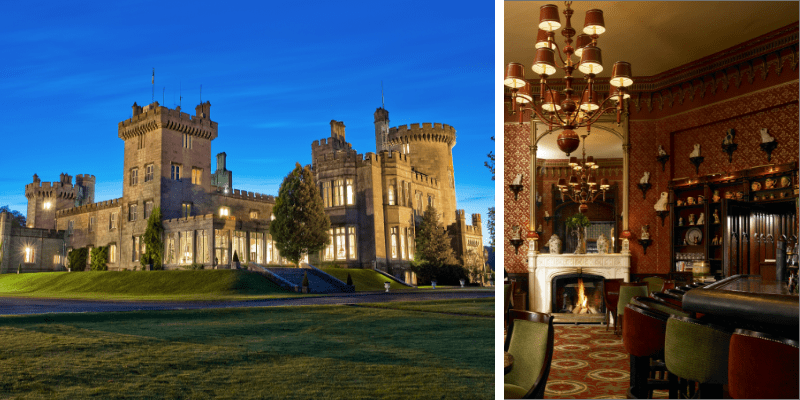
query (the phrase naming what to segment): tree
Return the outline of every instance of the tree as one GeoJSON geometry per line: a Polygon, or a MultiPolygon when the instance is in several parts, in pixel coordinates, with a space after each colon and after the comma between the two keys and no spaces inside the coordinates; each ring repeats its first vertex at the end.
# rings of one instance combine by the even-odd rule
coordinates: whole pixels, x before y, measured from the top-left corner
{"type": "MultiPolygon", "coordinates": [[[[490,235],[489,239],[489,243],[493,251],[495,247],[495,207],[490,207],[489,209],[487,221],[487,229],[490,235]]],[[[492,181],[495,181],[495,156],[492,150],[486,155],[490,160],[483,163],[491,172],[492,176],[492,181]]],[[[493,141],[496,139],[492,136],[491,139],[493,141]]]]}
{"type": "Polygon", "coordinates": [[[82,271],[86,268],[88,253],[88,248],[77,248],[70,251],[68,255],[68,260],[71,271],[82,271]]]}
{"type": "Polygon", "coordinates": [[[143,245],[145,246],[145,251],[139,261],[144,269],[151,261],[154,270],[159,270],[163,269],[162,261],[163,259],[163,251],[162,234],[164,230],[162,225],[160,207],[156,207],[152,211],[147,223],[147,227],[142,238],[143,245]]]}
{"type": "Polygon", "coordinates": [[[429,263],[438,266],[445,264],[453,264],[456,262],[449,239],[444,229],[439,222],[438,213],[432,205],[428,205],[416,234],[415,241],[416,247],[415,258],[418,263],[429,263]]]}
{"type": "Polygon", "coordinates": [[[469,249],[464,256],[464,267],[471,283],[480,283],[480,278],[482,277],[484,268],[484,261],[481,255],[477,253],[474,249],[469,249]]]}
{"type": "Polygon", "coordinates": [[[107,271],[108,269],[107,265],[108,259],[108,246],[99,246],[91,249],[91,262],[90,269],[93,271],[107,271]]]}
{"type": "Polygon", "coordinates": [[[18,211],[10,209],[8,205],[0,207],[0,212],[8,212],[10,216],[10,221],[16,224],[20,227],[26,227],[26,218],[23,214],[18,211]]]}
{"type": "Polygon", "coordinates": [[[275,218],[270,225],[270,232],[281,255],[297,265],[303,255],[317,252],[323,249],[331,240],[329,236],[330,220],[324,211],[322,199],[318,189],[310,166],[303,167],[297,162],[295,169],[285,177],[281,185],[273,210],[275,218]]]}

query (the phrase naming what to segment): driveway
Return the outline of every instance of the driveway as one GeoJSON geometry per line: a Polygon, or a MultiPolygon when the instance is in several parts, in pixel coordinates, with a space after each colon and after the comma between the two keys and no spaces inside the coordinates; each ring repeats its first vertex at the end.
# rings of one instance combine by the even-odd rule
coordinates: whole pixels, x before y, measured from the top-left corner
{"type": "Polygon", "coordinates": [[[297,306],[318,305],[334,305],[364,303],[421,301],[463,299],[495,298],[493,291],[432,290],[428,292],[424,291],[404,292],[373,292],[301,297],[295,298],[271,299],[240,301],[190,301],[177,302],[163,301],[112,301],[90,300],[54,299],[43,299],[0,297],[0,315],[13,315],[59,313],[136,311],[159,310],[209,309],[218,308],[249,307],[297,306]]]}

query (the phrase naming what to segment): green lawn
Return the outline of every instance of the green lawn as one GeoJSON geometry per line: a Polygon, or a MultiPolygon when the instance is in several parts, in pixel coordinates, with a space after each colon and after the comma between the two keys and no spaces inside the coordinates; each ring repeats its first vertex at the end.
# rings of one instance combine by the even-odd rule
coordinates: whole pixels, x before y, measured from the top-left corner
{"type": "MultiPolygon", "coordinates": [[[[56,314],[0,318],[0,392],[3,398],[228,398],[232,399],[255,398],[397,399],[418,398],[456,399],[494,399],[494,319],[408,311],[344,306],[312,306],[237,309],[90,314],[56,314]]],[[[454,302],[448,310],[459,309],[462,302],[454,302]]]]}
{"type": "Polygon", "coordinates": [[[287,297],[296,295],[283,290],[264,277],[256,273],[238,270],[178,270],[172,271],[82,272],[55,272],[20,274],[0,274],[0,296],[75,298],[84,299],[130,300],[224,300],[287,297]]]}
{"type": "Polygon", "coordinates": [[[482,316],[494,316],[494,298],[486,299],[445,300],[428,301],[404,302],[366,303],[359,304],[359,306],[365,306],[390,309],[446,313],[463,314],[482,316]]]}
{"type": "Polygon", "coordinates": [[[413,288],[402,284],[388,278],[370,269],[357,269],[335,268],[320,268],[320,269],[342,281],[347,283],[347,275],[350,274],[357,292],[364,291],[385,291],[384,282],[391,281],[390,290],[394,290],[413,289],[413,288]]]}

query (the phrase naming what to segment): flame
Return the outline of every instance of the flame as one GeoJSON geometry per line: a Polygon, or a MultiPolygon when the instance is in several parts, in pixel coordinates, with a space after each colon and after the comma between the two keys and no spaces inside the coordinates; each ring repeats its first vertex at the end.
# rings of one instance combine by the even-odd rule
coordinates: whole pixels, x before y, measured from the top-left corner
{"type": "Polygon", "coordinates": [[[578,303],[579,303],[581,307],[586,308],[587,306],[588,299],[585,295],[584,292],[585,290],[583,282],[581,278],[579,278],[578,285],[579,283],[578,290],[578,303]]]}

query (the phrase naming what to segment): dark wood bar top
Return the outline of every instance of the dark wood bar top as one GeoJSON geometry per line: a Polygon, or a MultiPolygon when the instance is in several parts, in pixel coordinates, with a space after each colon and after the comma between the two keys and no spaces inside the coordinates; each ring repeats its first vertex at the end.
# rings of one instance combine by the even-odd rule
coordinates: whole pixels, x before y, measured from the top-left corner
{"type": "Polygon", "coordinates": [[[684,295],[683,304],[683,310],[719,317],[768,325],[797,328],[800,324],[800,315],[799,298],[797,294],[790,294],[783,283],[774,281],[764,281],[759,275],[735,275],[704,287],[691,290],[684,295]]]}

